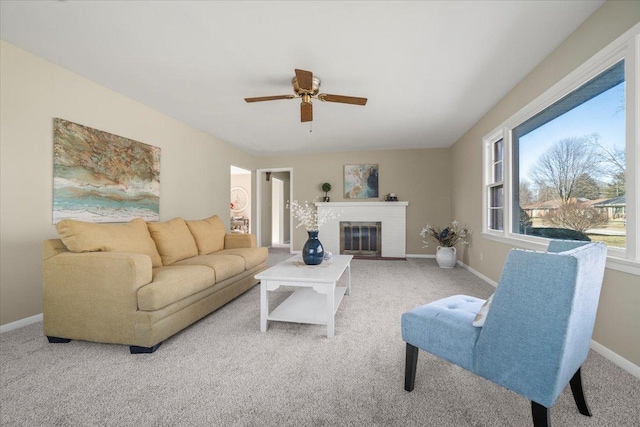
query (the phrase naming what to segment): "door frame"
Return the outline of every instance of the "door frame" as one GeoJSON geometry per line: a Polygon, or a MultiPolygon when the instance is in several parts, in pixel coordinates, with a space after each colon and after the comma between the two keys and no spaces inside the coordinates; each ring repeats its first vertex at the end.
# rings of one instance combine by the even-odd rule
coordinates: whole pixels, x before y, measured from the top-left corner
{"type": "MultiPolygon", "coordinates": [[[[262,214],[262,180],[261,178],[263,173],[270,172],[289,172],[289,182],[290,198],[293,194],[293,178],[294,172],[292,167],[286,167],[284,168],[268,168],[256,169],[256,212],[255,231],[258,246],[261,246],[262,226],[261,222],[262,214]]],[[[290,253],[293,253],[294,242],[293,223],[291,220],[291,210],[288,214],[290,219],[289,223],[290,233],[290,253]]]]}
{"type": "Polygon", "coordinates": [[[284,183],[281,179],[271,176],[272,200],[272,205],[271,209],[272,215],[271,234],[272,246],[274,242],[274,225],[277,221],[273,218],[277,218],[278,231],[277,236],[275,236],[278,245],[282,245],[284,242],[284,212],[285,208],[284,203],[284,183]],[[276,191],[277,189],[277,199],[279,203],[277,207],[273,207],[273,202],[276,198],[275,195],[276,191]],[[274,185],[277,181],[279,185],[274,185]]]}

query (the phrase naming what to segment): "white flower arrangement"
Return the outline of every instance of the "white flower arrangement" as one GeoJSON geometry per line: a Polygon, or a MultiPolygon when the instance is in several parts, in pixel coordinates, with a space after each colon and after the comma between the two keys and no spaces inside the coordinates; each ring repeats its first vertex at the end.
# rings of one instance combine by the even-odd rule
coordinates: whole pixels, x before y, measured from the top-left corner
{"type": "Polygon", "coordinates": [[[332,219],[337,218],[334,212],[330,210],[322,210],[319,215],[318,210],[313,201],[310,205],[306,200],[302,206],[295,200],[291,202],[287,202],[287,209],[290,209],[294,217],[298,220],[298,224],[296,227],[304,226],[307,231],[319,231],[319,227],[332,219]]]}

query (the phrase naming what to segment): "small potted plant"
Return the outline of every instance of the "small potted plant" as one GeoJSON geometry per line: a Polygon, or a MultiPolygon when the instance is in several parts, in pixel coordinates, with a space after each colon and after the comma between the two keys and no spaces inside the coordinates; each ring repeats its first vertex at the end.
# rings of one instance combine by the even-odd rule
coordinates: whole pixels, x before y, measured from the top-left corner
{"type": "Polygon", "coordinates": [[[326,182],[322,184],[321,188],[325,195],[323,198],[323,202],[329,202],[330,200],[330,196],[329,198],[328,193],[331,189],[331,184],[330,184],[326,182]]]}

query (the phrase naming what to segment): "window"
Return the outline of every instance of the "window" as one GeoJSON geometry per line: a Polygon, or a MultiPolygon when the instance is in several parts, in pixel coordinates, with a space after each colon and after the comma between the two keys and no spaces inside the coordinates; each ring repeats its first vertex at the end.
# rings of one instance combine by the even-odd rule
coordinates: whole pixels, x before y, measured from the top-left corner
{"type": "Polygon", "coordinates": [[[624,59],[512,130],[513,176],[513,195],[511,201],[513,232],[528,235],[602,241],[613,247],[626,248],[625,147],[625,85],[624,59]],[[614,205],[619,207],[618,212],[611,209],[614,205]]]}
{"type": "Polygon", "coordinates": [[[485,224],[484,237],[506,241],[517,239],[519,245],[536,249],[546,243],[543,239],[558,238],[601,241],[608,245],[610,261],[615,258],[625,266],[621,270],[640,274],[640,256],[637,244],[638,207],[636,202],[638,187],[637,154],[639,117],[637,113],[640,79],[633,59],[638,48],[640,24],[635,27],[484,138],[485,195],[484,199],[485,224]]]}
{"type": "Polygon", "coordinates": [[[503,138],[491,143],[491,179],[488,188],[489,211],[488,220],[488,228],[491,230],[496,230],[500,231],[504,229],[504,208],[503,203],[504,199],[503,195],[504,191],[503,180],[503,158],[504,154],[503,145],[503,138]]]}

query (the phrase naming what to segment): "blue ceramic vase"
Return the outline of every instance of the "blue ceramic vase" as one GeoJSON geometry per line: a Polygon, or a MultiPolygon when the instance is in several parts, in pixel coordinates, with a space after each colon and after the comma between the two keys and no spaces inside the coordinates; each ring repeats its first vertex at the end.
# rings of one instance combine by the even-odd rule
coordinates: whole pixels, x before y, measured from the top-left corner
{"type": "Polygon", "coordinates": [[[304,245],[302,252],[302,257],[305,264],[310,265],[318,265],[322,263],[324,256],[324,252],[323,247],[321,243],[318,238],[318,231],[308,231],[308,239],[304,245]]]}

